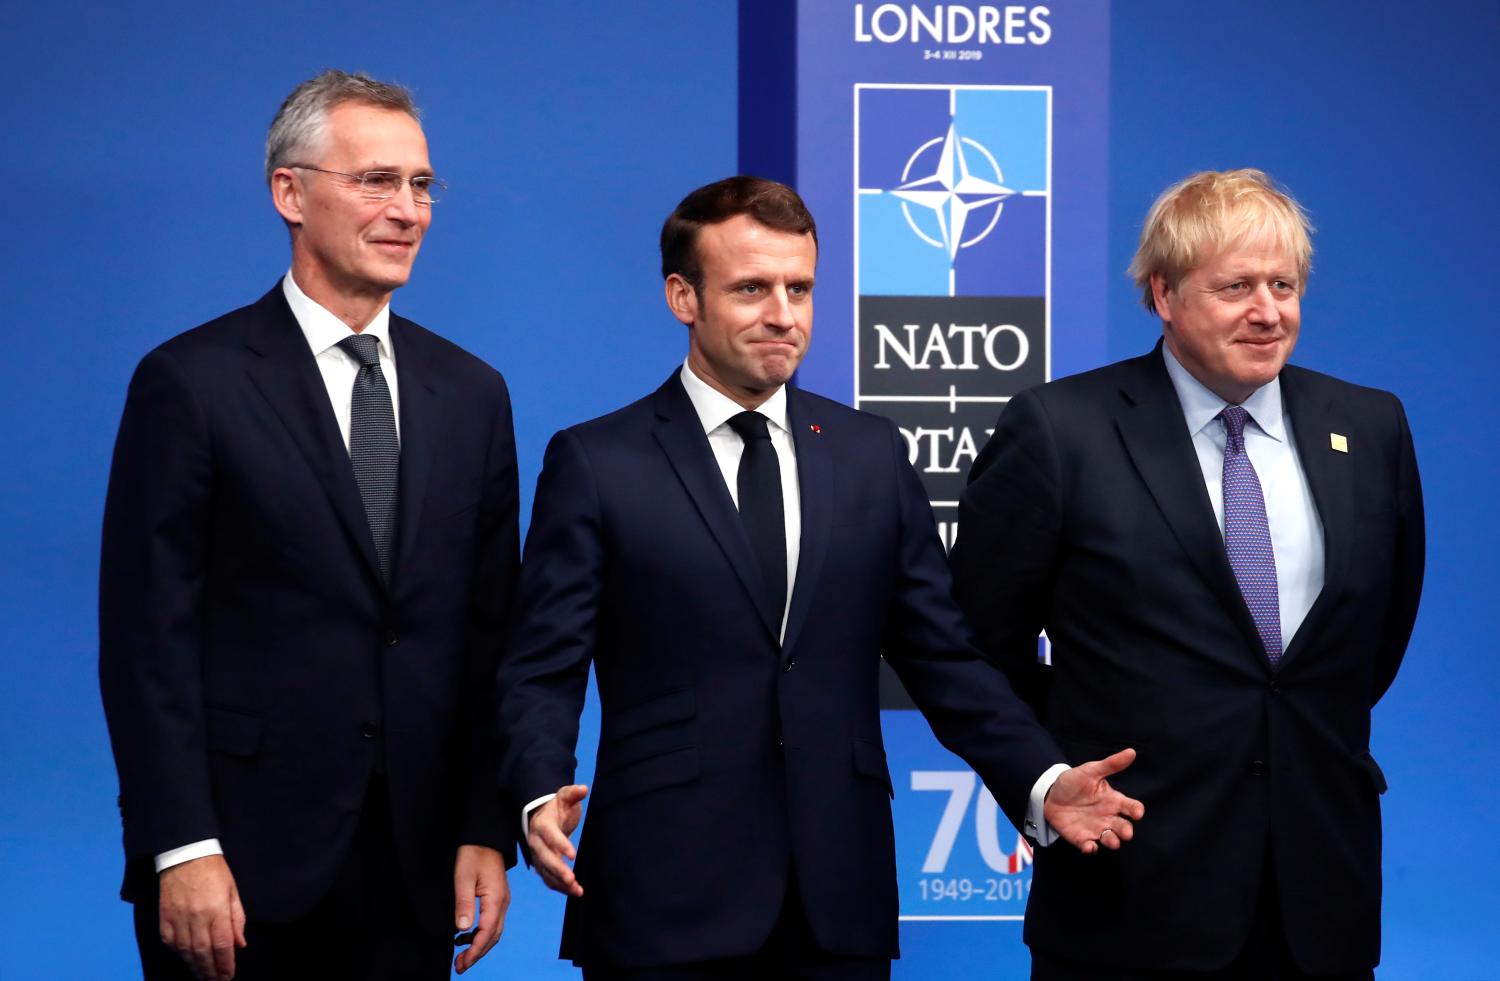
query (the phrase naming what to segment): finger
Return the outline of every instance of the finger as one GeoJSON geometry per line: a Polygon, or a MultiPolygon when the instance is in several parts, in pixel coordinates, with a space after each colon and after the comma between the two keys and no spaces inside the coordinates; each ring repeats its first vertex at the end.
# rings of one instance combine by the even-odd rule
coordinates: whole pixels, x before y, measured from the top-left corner
{"type": "Polygon", "coordinates": [[[572,870],[554,851],[546,847],[544,843],[533,841],[532,850],[532,864],[545,883],[554,890],[571,895],[576,884],[572,870]]]}
{"type": "Polygon", "coordinates": [[[228,979],[233,977],[235,972],[235,940],[233,927],[229,916],[223,915],[215,917],[210,926],[210,936],[211,954],[217,977],[228,979]]]}
{"type": "Polygon", "coordinates": [[[200,978],[217,980],[220,976],[215,963],[209,926],[205,920],[195,918],[191,925],[189,946],[186,955],[190,966],[200,978]]]}
{"type": "Polygon", "coordinates": [[[560,788],[557,797],[560,804],[569,806],[578,804],[587,797],[589,790],[588,785],[571,785],[560,788]]]}
{"type": "Polygon", "coordinates": [[[1100,847],[1111,850],[1118,850],[1122,842],[1120,838],[1112,828],[1105,828],[1097,840],[1100,847]]]}
{"type": "Polygon", "coordinates": [[[1139,821],[1144,817],[1145,811],[1144,804],[1140,801],[1121,794],[1117,809],[1118,813],[1133,821],[1139,821]]]}
{"type": "Polygon", "coordinates": [[[1102,760],[1094,761],[1083,764],[1080,768],[1088,771],[1091,776],[1098,777],[1107,777],[1120,772],[1129,767],[1134,761],[1137,754],[1133,748],[1126,748],[1102,760]]]}
{"type": "Polygon", "coordinates": [[[540,836],[549,851],[564,856],[570,861],[576,859],[576,854],[570,839],[560,828],[550,824],[545,824],[539,828],[535,829],[534,833],[540,836]]]}
{"type": "Polygon", "coordinates": [[[245,927],[247,918],[240,900],[236,892],[231,901],[231,922],[236,947],[243,949],[248,945],[245,934],[245,927]]]}
{"type": "Polygon", "coordinates": [[[496,903],[491,900],[481,902],[478,928],[468,948],[463,951],[455,961],[455,968],[462,973],[479,960],[493,947],[498,937],[498,912],[495,908],[496,903]]]}

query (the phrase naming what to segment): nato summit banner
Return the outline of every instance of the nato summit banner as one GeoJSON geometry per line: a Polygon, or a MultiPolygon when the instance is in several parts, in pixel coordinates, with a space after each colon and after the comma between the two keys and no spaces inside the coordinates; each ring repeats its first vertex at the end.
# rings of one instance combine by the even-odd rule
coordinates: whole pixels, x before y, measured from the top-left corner
{"type": "MultiPolygon", "coordinates": [[[[820,241],[814,343],[798,378],[803,387],[894,419],[929,494],[944,542],[956,536],[957,502],[970,466],[1011,396],[1025,388],[1105,360],[1105,292],[1116,278],[1106,267],[1109,11],[1105,2],[1014,5],[808,1],[741,6],[741,169],[789,181],[798,188],[818,221],[820,241]]],[[[1031,853],[973,772],[940,747],[889,671],[883,686],[884,727],[894,780],[902,920],[941,923],[1021,920],[1030,883],[1031,853]]],[[[1015,927],[985,932],[986,957],[1024,956],[1015,927]]],[[[907,960],[928,961],[927,929],[903,928],[907,960]]]]}

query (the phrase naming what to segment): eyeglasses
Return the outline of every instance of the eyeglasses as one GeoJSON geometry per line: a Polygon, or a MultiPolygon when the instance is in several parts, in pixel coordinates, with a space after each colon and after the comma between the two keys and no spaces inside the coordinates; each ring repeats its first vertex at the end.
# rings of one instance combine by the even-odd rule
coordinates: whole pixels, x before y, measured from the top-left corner
{"type": "Polygon", "coordinates": [[[429,205],[439,200],[448,187],[446,181],[430,176],[419,176],[408,178],[394,172],[373,171],[360,174],[352,174],[334,171],[309,165],[289,165],[294,169],[303,169],[343,177],[359,184],[362,193],[370,199],[381,200],[390,198],[397,194],[404,183],[410,185],[414,202],[419,205],[429,205]]]}

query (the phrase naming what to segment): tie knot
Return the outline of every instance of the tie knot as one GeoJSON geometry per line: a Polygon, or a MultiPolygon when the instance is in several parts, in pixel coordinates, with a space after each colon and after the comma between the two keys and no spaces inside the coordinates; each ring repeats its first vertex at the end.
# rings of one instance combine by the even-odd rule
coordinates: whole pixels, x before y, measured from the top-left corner
{"type": "Polygon", "coordinates": [[[1225,408],[1219,415],[1223,419],[1227,435],[1230,441],[1237,444],[1243,442],[1243,430],[1250,417],[1248,412],[1242,406],[1232,405],[1225,408]]]}
{"type": "Polygon", "coordinates": [[[728,419],[728,425],[747,443],[753,439],[769,439],[768,421],[765,416],[755,411],[744,411],[728,419]]]}
{"type": "Polygon", "coordinates": [[[338,345],[344,350],[363,368],[378,365],[379,361],[378,350],[379,343],[377,337],[360,334],[354,334],[339,341],[338,345]]]}

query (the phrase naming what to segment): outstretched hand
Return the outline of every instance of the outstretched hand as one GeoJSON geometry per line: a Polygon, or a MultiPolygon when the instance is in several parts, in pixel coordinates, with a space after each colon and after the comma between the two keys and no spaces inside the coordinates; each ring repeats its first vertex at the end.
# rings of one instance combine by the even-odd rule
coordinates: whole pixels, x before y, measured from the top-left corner
{"type": "Polygon", "coordinates": [[[582,818],[582,802],[589,792],[585,785],[569,785],[559,789],[556,796],[531,812],[528,822],[527,845],[530,850],[533,866],[548,887],[565,895],[579,897],[583,895],[583,888],[576,880],[570,863],[577,857],[570,838],[582,818]]]}
{"type": "Polygon", "coordinates": [[[1133,836],[1133,822],[1144,816],[1144,805],[1112,788],[1107,778],[1126,769],[1136,758],[1136,750],[1127,748],[1104,759],[1085,763],[1061,773],[1045,796],[1044,811],[1046,822],[1064,838],[1085,854],[1094,854],[1101,846],[1115,851],[1133,836]]]}

